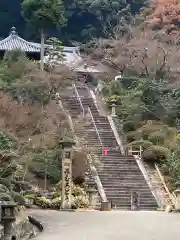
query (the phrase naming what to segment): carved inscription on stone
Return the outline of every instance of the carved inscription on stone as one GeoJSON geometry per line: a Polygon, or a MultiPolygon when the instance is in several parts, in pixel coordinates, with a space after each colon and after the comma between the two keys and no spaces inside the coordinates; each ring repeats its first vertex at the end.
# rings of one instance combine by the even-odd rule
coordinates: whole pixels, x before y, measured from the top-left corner
{"type": "Polygon", "coordinates": [[[63,206],[67,205],[65,204],[71,205],[71,160],[67,159],[66,158],[63,162],[63,173],[62,186],[63,190],[62,192],[63,194],[62,193],[63,201],[63,206]]]}

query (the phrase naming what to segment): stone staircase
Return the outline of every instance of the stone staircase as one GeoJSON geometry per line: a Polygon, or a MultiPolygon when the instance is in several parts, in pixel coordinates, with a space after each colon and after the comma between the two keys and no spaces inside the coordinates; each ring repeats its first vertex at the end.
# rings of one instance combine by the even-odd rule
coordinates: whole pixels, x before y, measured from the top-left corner
{"type": "Polygon", "coordinates": [[[110,125],[108,119],[104,116],[100,116],[99,112],[95,104],[93,99],[89,93],[88,89],[80,87],[82,88],[77,89],[80,102],[77,97],[77,92],[72,92],[72,96],[68,97],[63,97],[62,100],[64,106],[71,114],[72,118],[77,119],[77,116],[82,113],[82,105],[85,113],[88,115],[88,121],[83,124],[82,123],[76,126],[75,129],[76,135],[80,138],[84,138],[88,148],[92,148],[92,150],[98,158],[100,163],[97,167],[98,173],[103,186],[107,197],[109,201],[112,201],[112,205],[116,208],[125,209],[131,209],[131,196],[132,192],[138,192],[139,196],[139,210],[153,210],[157,209],[157,204],[143,176],[141,171],[138,166],[133,156],[122,155],[120,149],[110,125]],[[104,147],[109,149],[108,155],[104,157],[103,151],[104,147]]]}

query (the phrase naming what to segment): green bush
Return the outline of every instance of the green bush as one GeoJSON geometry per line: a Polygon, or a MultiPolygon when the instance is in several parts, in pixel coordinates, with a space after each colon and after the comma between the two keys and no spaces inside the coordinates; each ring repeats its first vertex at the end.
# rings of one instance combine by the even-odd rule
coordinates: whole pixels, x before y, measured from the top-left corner
{"type": "Polygon", "coordinates": [[[61,205],[61,197],[56,197],[58,198],[55,198],[51,201],[50,206],[51,209],[60,209],[61,205]]]}
{"type": "Polygon", "coordinates": [[[126,121],[125,123],[124,121],[123,128],[125,132],[134,131],[136,128],[135,123],[132,121],[126,121]]]}
{"type": "Polygon", "coordinates": [[[12,186],[10,180],[5,178],[0,178],[0,184],[1,184],[7,187],[9,191],[10,189],[11,191],[12,186]]]}
{"type": "Polygon", "coordinates": [[[180,156],[178,151],[177,150],[174,152],[169,154],[166,160],[166,162],[165,160],[161,166],[160,166],[163,173],[168,175],[170,177],[171,181],[173,184],[173,186],[176,182],[180,182],[180,159],[179,155],[180,156]]]}
{"type": "Polygon", "coordinates": [[[141,140],[139,141],[135,141],[131,142],[125,146],[130,147],[131,147],[132,145],[133,149],[140,150],[140,146],[144,149],[146,149],[152,146],[153,145],[150,141],[146,140],[141,140]]]}
{"type": "Polygon", "coordinates": [[[13,199],[12,198],[9,194],[5,193],[2,193],[1,191],[0,196],[0,201],[12,201],[13,199]]]}
{"type": "Polygon", "coordinates": [[[167,137],[165,132],[159,131],[152,133],[148,136],[148,138],[152,143],[156,145],[159,144],[159,145],[162,144],[160,145],[164,144],[164,141],[166,138],[167,137]]]}
{"type": "Polygon", "coordinates": [[[131,142],[136,141],[136,133],[134,132],[130,132],[126,134],[126,136],[127,142],[131,142]]]}
{"type": "Polygon", "coordinates": [[[57,191],[59,192],[55,191],[57,192],[52,192],[52,198],[55,199],[61,196],[61,192],[57,191]]]}
{"type": "Polygon", "coordinates": [[[77,196],[87,196],[87,195],[84,189],[81,187],[77,185],[74,185],[72,188],[72,195],[76,197],[77,196]]]}
{"type": "Polygon", "coordinates": [[[75,196],[77,197],[73,197],[73,204],[75,207],[76,208],[88,208],[89,204],[89,201],[87,196],[75,196]]]}
{"type": "Polygon", "coordinates": [[[148,148],[143,152],[143,156],[142,156],[145,161],[150,162],[160,162],[164,161],[167,157],[170,151],[166,148],[161,146],[153,146],[155,145],[152,146],[148,148]]]}
{"type": "Polygon", "coordinates": [[[9,190],[5,185],[1,184],[0,185],[0,193],[8,193],[9,191],[9,190]]]}
{"type": "Polygon", "coordinates": [[[51,204],[51,200],[50,200],[45,197],[38,197],[36,198],[35,199],[35,205],[39,206],[41,208],[45,209],[50,208],[51,204]]]}
{"type": "Polygon", "coordinates": [[[17,143],[12,137],[1,131],[0,132],[0,150],[5,151],[16,149],[17,145],[17,143]]]}
{"type": "Polygon", "coordinates": [[[10,194],[14,201],[19,205],[25,206],[23,205],[25,205],[25,201],[24,197],[20,194],[16,192],[12,191],[11,190],[10,194]]]}
{"type": "Polygon", "coordinates": [[[34,199],[35,201],[36,195],[37,194],[28,194],[24,195],[24,198],[27,199],[34,199]]]}

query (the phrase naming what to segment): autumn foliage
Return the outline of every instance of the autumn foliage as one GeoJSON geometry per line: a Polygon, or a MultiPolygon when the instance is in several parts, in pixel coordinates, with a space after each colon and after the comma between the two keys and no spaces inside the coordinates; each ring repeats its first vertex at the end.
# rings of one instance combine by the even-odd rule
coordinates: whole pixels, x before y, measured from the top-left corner
{"type": "Polygon", "coordinates": [[[178,28],[180,17],[180,2],[177,0],[154,0],[153,2],[152,0],[151,6],[153,10],[153,12],[147,19],[147,23],[153,28],[161,28],[167,25],[170,25],[172,29],[170,30],[173,30],[169,32],[173,33],[176,29],[177,26],[178,28]]]}

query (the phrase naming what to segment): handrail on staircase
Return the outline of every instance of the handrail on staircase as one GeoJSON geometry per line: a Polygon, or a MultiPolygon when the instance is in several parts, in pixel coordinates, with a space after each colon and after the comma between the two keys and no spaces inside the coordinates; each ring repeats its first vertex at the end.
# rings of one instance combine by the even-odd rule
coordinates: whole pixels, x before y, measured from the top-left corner
{"type": "Polygon", "coordinates": [[[176,199],[175,195],[171,194],[168,188],[162,175],[157,165],[158,164],[155,164],[155,168],[158,174],[163,185],[165,190],[169,196],[169,197],[171,200],[174,205],[176,201],[176,199]]]}
{"type": "Polygon", "coordinates": [[[88,106],[88,112],[90,115],[94,126],[98,136],[101,146],[103,149],[103,144],[100,136],[95,122],[94,119],[93,115],[92,114],[91,110],[88,106]]]}
{"type": "Polygon", "coordinates": [[[72,85],[75,91],[76,95],[77,98],[80,104],[82,111],[83,117],[85,113],[83,105],[79,94],[75,84],[73,83],[72,85]]]}

